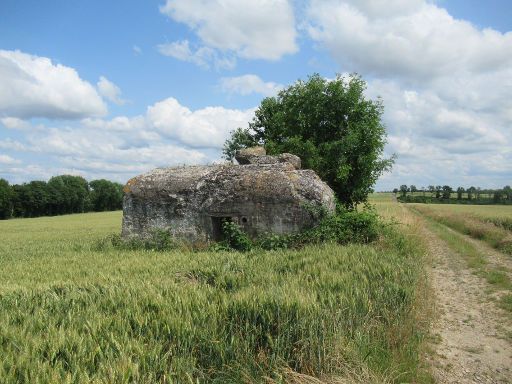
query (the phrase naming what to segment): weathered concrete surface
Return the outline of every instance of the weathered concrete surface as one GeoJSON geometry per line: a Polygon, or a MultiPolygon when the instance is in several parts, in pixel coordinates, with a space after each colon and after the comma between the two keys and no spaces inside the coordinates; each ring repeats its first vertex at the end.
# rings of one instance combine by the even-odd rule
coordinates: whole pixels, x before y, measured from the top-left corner
{"type": "MultiPolygon", "coordinates": [[[[123,205],[123,237],[146,236],[156,228],[169,230],[175,237],[195,243],[202,243],[220,239],[221,235],[220,223],[223,218],[228,218],[238,224],[253,238],[268,232],[280,234],[298,232],[315,224],[318,218],[313,211],[321,207],[328,212],[334,212],[335,206],[334,192],[311,170],[299,170],[290,163],[270,156],[261,157],[278,159],[270,163],[262,163],[242,165],[221,165],[180,167],[157,169],[129,180],[124,189],[125,193],[123,205]]],[[[258,157],[252,156],[251,161],[258,157]]]]}
{"type": "Polygon", "coordinates": [[[242,149],[236,152],[235,158],[240,165],[255,164],[270,164],[285,163],[289,163],[293,165],[295,169],[301,169],[301,159],[297,156],[292,154],[286,153],[275,156],[266,155],[266,150],[262,147],[258,146],[254,147],[242,149]]]}
{"type": "Polygon", "coordinates": [[[240,165],[250,164],[251,160],[251,158],[255,157],[264,156],[266,155],[266,151],[264,147],[260,146],[256,146],[254,147],[246,148],[236,151],[235,158],[240,165]]]}

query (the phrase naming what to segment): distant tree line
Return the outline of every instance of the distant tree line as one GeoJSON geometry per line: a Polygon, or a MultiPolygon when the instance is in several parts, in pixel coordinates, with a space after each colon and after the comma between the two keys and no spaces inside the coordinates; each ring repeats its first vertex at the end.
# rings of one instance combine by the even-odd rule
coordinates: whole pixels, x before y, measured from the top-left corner
{"type": "Polygon", "coordinates": [[[95,211],[108,211],[122,209],[123,188],[121,184],[103,179],[95,180],[88,182],[82,177],[69,175],[59,175],[51,178],[48,182],[42,181],[32,181],[28,183],[10,185],[6,180],[0,178],[0,219],[8,219],[12,217],[29,217],[48,216],[95,211]]]}
{"type": "Polygon", "coordinates": [[[399,200],[405,202],[430,203],[489,204],[512,204],[512,188],[508,185],[500,189],[484,189],[472,186],[468,188],[460,187],[455,189],[448,185],[440,186],[431,185],[426,188],[419,189],[414,185],[401,185],[400,188],[396,188],[392,191],[398,195],[399,200]]]}

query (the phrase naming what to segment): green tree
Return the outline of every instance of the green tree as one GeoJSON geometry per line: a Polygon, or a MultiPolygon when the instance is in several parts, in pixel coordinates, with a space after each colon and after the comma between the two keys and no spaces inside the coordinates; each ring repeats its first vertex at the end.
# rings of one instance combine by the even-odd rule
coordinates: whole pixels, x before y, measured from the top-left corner
{"type": "Polygon", "coordinates": [[[14,196],[13,191],[7,180],[3,179],[0,179],[0,219],[7,219],[12,216],[13,202],[13,198],[14,196]]]}
{"type": "Polygon", "coordinates": [[[470,200],[474,197],[473,196],[476,192],[476,188],[473,186],[472,186],[467,189],[468,198],[467,196],[468,200],[470,200]]]}
{"type": "Polygon", "coordinates": [[[107,211],[121,209],[123,196],[121,184],[112,182],[104,179],[90,181],[89,185],[91,190],[90,195],[90,202],[94,211],[107,211]]]}
{"type": "Polygon", "coordinates": [[[256,140],[256,138],[252,135],[248,129],[238,128],[236,130],[231,132],[231,137],[226,140],[223,147],[223,151],[224,157],[231,162],[234,158],[236,151],[240,150],[240,149],[258,145],[259,144],[256,140]]]}
{"type": "Polygon", "coordinates": [[[71,213],[76,213],[85,212],[87,208],[89,196],[89,186],[87,181],[81,176],[65,175],[59,175],[51,178],[48,182],[50,186],[49,191],[53,192],[49,198],[51,207],[58,207],[58,214],[71,213]]]}
{"type": "Polygon", "coordinates": [[[404,197],[405,197],[408,191],[409,191],[409,187],[408,189],[407,185],[401,185],[400,188],[400,192],[403,198],[404,197]]]}
{"type": "Polygon", "coordinates": [[[19,216],[26,217],[35,217],[42,216],[47,214],[49,196],[48,193],[47,183],[44,181],[33,181],[19,186],[15,186],[14,190],[16,191],[15,211],[17,212],[19,216]]]}
{"type": "Polygon", "coordinates": [[[433,185],[429,185],[428,188],[429,191],[432,195],[433,198],[436,193],[436,187],[433,185]]]}
{"type": "Polygon", "coordinates": [[[411,185],[410,188],[409,187],[411,193],[414,194],[416,192],[418,192],[418,190],[416,186],[415,185],[411,185]]]}
{"type": "Polygon", "coordinates": [[[442,187],[438,185],[439,186],[435,186],[435,197],[438,199],[442,198],[441,197],[442,187]]]}
{"type": "Polygon", "coordinates": [[[70,212],[70,207],[68,190],[62,178],[62,177],[57,176],[51,178],[48,182],[48,192],[49,196],[48,207],[48,215],[58,215],[68,213],[70,212]]]}
{"type": "Polygon", "coordinates": [[[452,188],[450,186],[446,185],[442,187],[442,195],[443,199],[450,199],[452,191],[452,188]]]}
{"type": "Polygon", "coordinates": [[[458,187],[457,190],[457,199],[460,200],[462,199],[462,196],[465,191],[466,190],[462,187],[458,187]]]}
{"type": "Polygon", "coordinates": [[[330,81],[323,78],[318,74],[314,74],[305,81],[300,80],[283,90],[275,97],[265,98],[255,113],[255,116],[248,129],[239,129],[233,132],[231,138],[227,140],[223,150],[225,158],[232,159],[236,149],[257,144],[264,145],[269,155],[287,152],[300,156],[304,168],[315,170],[319,176],[331,186],[341,203],[349,208],[367,200],[368,195],[379,176],[392,165],[394,159],[382,159],[386,136],[385,128],[381,120],[383,109],[382,100],[368,100],[364,94],[366,83],[357,74],[346,77],[338,75],[335,80],[330,81]]]}
{"type": "Polygon", "coordinates": [[[505,199],[510,200],[512,200],[512,188],[508,185],[503,188],[503,192],[505,199]]]}

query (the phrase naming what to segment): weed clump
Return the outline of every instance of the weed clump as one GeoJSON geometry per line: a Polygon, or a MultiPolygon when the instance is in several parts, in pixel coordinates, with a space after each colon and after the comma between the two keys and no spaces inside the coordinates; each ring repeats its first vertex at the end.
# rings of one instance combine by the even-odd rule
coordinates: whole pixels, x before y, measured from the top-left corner
{"type": "Polygon", "coordinates": [[[309,244],[333,243],[342,244],[356,243],[360,244],[369,243],[377,239],[381,225],[377,214],[373,209],[367,208],[362,211],[350,211],[340,208],[336,214],[324,217],[317,226],[298,234],[284,235],[269,234],[259,239],[258,243],[259,247],[265,250],[272,250],[292,248],[299,248],[309,244]]]}
{"type": "Polygon", "coordinates": [[[249,251],[253,248],[253,244],[247,235],[236,223],[226,220],[222,222],[222,231],[224,240],[216,244],[215,250],[230,250],[230,249],[238,251],[245,252],[249,251]]]}

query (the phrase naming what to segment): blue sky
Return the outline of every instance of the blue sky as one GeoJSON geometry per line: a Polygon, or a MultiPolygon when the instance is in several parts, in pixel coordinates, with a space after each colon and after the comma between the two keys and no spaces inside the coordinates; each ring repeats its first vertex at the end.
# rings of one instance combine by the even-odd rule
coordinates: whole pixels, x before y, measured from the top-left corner
{"type": "Polygon", "coordinates": [[[315,72],[331,79],[337,73],[359,72],[368,82],[368,97],[383,97],[385,108],[384,120],[389,136],[386,154],[397,153],[398,159],[393,171],[380,179],[376,189],[390,189],[404,183],[420,186],[432,184],[496,187],[512,184],[512,32],[512,5],[509,1],[445,0],[402,0],[246,1],[236,0],[203,1],[199,0],[121,1],[27,1],[1,0],[0,13],[0,177],[18,183],[64,173],[80,174],[89,179],[104,177],[121,182],[157,166],[204,163],[220,160],[221,145],[231,129],[246,125],[263,97],[274,95],[282,87],[315,72]]]}

